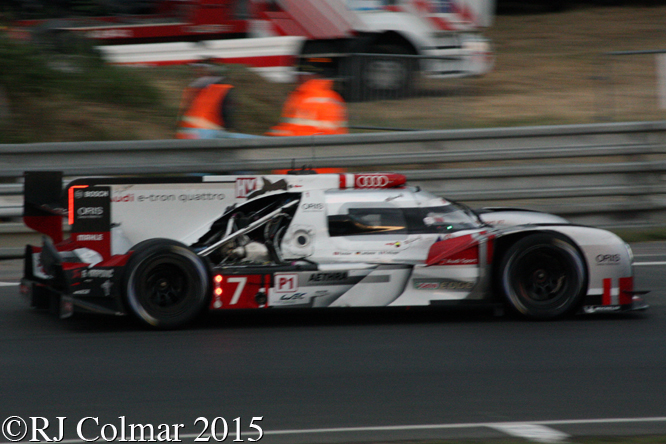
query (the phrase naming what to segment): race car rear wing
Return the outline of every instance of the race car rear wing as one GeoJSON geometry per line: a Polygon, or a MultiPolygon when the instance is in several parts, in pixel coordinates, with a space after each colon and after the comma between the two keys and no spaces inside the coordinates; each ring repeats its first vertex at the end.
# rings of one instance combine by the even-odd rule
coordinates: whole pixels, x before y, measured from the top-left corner
{"type": "Polygon", "coordinates": [[[62,197],[62,183],[63,179],[62,172],[24,172],[24,203],[23,220],[26,226],[50,237],[55,244],[63,240],[63,217],[67,211],[63,204],[62,197]]]}

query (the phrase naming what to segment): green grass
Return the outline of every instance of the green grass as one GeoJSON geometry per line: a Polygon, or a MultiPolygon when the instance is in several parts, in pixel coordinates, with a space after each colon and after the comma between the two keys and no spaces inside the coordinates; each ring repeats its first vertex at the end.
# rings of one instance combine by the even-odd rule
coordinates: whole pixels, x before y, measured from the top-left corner
{"type": "MultiPolygon", "coordinates": [[[[0,114],[5,117],[0,123],[0,143],[14,143],[40,141],[49,141],[48,135],[56,136],[62,126],[61,118],[65,113],[76,114],[76,108],[82,104],[95,105],[100,108],[117,107],[123,110],[146,111],[162,108],[164,99],[160,90],[154,86],[146,75],[138,70],[106,65],[95,51],[84,42],[80,42],[64,53],[49,51],[39,46],[12,40],[0,32],[0,86],[7,103],[0,103],[5,109],[0,114]]],[[[107,130],[91,122],[85,123],[79,114],[79,127],[89,140],[114,138],[111,127],[107,130]]],[[[164,106],[166,112],[176,113],[164,106]]]]}
{"type": "MultiPolygon", "coordinates": [[[[625,242],[630,243],[640,242],[659,241],[666,240],[666,228],[638,228],[634,229],[616,229],[610,230],[622,238],[625,242]]],[[[662,443],[666,443],[665,439],[662,443]]]]}

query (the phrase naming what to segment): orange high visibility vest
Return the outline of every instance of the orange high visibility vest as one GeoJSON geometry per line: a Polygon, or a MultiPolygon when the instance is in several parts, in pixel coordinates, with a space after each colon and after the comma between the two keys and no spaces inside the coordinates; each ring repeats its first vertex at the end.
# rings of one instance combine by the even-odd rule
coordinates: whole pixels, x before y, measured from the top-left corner
{"type": "Polygon", "coordinates": [[[271,128],[266,134],[270,136],[295,136],[344,134],[348,133],[347,124],[347,112],[345,103],[341,96],[332,89],[334,81],[323,79],[311,79],[295,89],[284,104],[281,123],[271,128]]]}
{"type": "Polygon", "coordinates": [[[225,128],[222,116],[220,111],[222,103],[226,96],[233,86],[226,84],[211,84],[202,89],[195,97],[187,110],[180,119],[176,136],[179,139],[189,139],[193,137],[187,131],[187,129],[196,129],[219,130],[223,131],[225,128]]]}

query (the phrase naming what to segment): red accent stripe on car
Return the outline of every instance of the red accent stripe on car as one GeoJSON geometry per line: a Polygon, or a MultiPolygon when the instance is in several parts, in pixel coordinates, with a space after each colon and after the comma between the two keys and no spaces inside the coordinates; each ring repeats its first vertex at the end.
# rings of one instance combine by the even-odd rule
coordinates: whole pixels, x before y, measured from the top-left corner
{"type": "Polygon", "coordinates": [[[619,304],[624,305],[631,304],[633,300],[634,281],[633,277],[624,277],[619,279],[619,291],[620,289],[619,298],[619,304]]]}
{"type": "Polygon", "coordinates": [[[607,279],[603,279],[603,288],[602,305],[612,305],[611,293],[612,285],[612,279],[610,278],[605,278],[607,279]]]}

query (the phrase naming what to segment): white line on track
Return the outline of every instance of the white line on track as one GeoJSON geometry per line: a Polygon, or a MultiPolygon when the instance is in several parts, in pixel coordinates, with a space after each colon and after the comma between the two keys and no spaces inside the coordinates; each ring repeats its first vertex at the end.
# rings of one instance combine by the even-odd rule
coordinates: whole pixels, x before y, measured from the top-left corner
{"type": "Polygon", "coordinates": [[[566,420],[522,421],[518,422],[469,423],[445,424],[408,425],[388,426],[360,427],[338,428],[305,429],[267,431],[264,433],[268,435],[289,434],[325,433],[348,432],[383,431],[396,431],[438,429],[456,429],[482,427],[489,427],[493,428],[502,426],[519,425],[564,425],[587,424],[609,424],[626,423],[649,422],[666,422],[666,417],[646,417],[644,418],[620,418],[598,419],[566,420]]]}
{"type": "Polygon", "coordinates": [[[666,261],[658,261],[656,262],[636,262],[632,265],[637,266],[657,266],[666,265],[666,261]]]}
{"type": "MultiPolygon", "coordinates": [[[[490,428],[512,434],[507,430],[518,431],[522,429],[524,433],[522,437],[540,442],[561,442],[563,433],[545,426],[572,425],[601,424],[645,423],[652,422],[666,422],[666,417],[643,417],[641,418],[618,418],[596,419],[562,420],[529,421],[507,422],[435,424],[355,427],[296,429],[274,430],[264,430],[263,434],[267,436],[276,435],[296,435],[342,433],[367,432],[426,430],[467,429],[476,428],[490,428]],[[546,433],[552,439],[559,439],[559,441],[553,440],[549,441],[539,440],[538,432],[546,433]],[[530,439],[527,435],[528,432],[532,434],[530,439]]],[[[63,439],[59,444],[73,444],[87,442],[82,439],[63,439]]],[[[179,435],[179,439],[192,439],[201,435],[193,433],[179,435]]],[[[242,432],[242,436],[248,436],[257,435],[257,431],[242,432]]],[[[0,442],[0,444],[14,444],[10,442],[0,442]]]]}
{"type": "Polygon", "coordinates": [[[14,286],[18,286],[20,284],[17,282],[0,282],[0,287],[14,286]]]}
{"type": "Polygon", "coordinates": [[[561,443],[569,439],[569,435],[555,429],[541,425],[522,423],[524,424],[518,424],[498,425],[491,427],[497,430],[509,435],[541,443],[561,443]]]}

